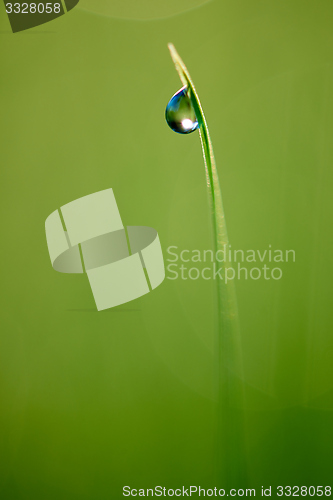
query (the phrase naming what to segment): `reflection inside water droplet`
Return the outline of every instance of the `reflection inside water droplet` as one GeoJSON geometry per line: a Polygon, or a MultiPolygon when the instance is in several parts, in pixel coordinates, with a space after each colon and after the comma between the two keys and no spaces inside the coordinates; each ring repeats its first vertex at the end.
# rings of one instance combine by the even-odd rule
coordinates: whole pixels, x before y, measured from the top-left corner
{"type": "Polygon", "coordinates": [[[172,130],[178,133],[185,134],[191,133],[198,128],[198,121],[191,100],[189,96],[187,87],[183,87],[171,98],[166,108],[165,116],[168,124],[172,130]]]}

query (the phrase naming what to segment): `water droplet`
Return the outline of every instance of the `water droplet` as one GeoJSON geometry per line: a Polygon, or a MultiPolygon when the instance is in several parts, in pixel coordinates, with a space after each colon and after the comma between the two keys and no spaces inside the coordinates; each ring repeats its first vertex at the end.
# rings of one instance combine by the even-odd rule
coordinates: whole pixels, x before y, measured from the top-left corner
{"type": "Polygon", "coordinates": [[[178,133],[185,134],[191,133],[198,128],[198,121],[191,100],[189,96],[187,87],[183,87],[171,98],[166,108],[165,116],[168,124],[172,130],[178,133]]]}

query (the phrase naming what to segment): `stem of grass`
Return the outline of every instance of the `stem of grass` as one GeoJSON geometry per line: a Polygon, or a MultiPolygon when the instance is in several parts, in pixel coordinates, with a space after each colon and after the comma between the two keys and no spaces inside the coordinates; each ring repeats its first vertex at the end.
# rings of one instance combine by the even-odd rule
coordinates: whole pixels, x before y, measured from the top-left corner
{"type": "MultiPolygon", "coordinates": [[[[216,480],[218,485],[227,488],[245,487],[246,476],[245,471],[245,455],[243,413],[244,409],[243,395],[241,348],[236,297],[233,279],[228,282],[217,278],[217,332],[215,342],[215,377],[217,406],[216,417],[216,480]]],[[[168,44],[171,56],[182,83],[186,87],[197,117],[205,167],[207,188],[212,222],[215,266],[222,268],[223,278],[229,265],[228,258],[229,243],[221,191],[212,144],[207,124],[199,98],[187,68],[172,44],[168,44]],[[225,257],[223,262],[216,262],[217,252],[225,257]]]]}

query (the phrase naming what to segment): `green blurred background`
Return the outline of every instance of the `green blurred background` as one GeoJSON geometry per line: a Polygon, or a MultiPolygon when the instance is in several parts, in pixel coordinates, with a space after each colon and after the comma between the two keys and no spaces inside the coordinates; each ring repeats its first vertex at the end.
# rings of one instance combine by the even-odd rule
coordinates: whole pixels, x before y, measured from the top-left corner
{"type": "Polygon", "coordinates": [[[284,485],[328,485],[332,483],[333,439],[332,217],[333,5],[330,0],[234,0],[160,2],[155,0],[117,2],[84,0],[73,11],[46,25],[12,35],[3,4],[0,9],[1,113],[1,268],[0,413],[0,499],[121,499],[124,484],[134,488],[190,486],[214,487],[213,370],[214,282],[167,280],[151,294],[116,308],[97,313],[86,276],[57,274],[50,265],[43,226],[47,216],[59,206],[83,196],[112,186],[125,224],[153,226],[159,233],[164,253],[171,244],[183,249],[207,249],[212,247],[204,171],[198,134],[183,136],[171,132],[163,119],[166,102],[181,87],[167,50],[167,42],[173,42],[188,67],[202,101],[212,137],[220,177],[231,245],[236,249],[295,249],[297,262],[282,264],[282,280],[236,281],[244,361],[246,462],[249,481],[234,487],[255,487],[284,485]]]}

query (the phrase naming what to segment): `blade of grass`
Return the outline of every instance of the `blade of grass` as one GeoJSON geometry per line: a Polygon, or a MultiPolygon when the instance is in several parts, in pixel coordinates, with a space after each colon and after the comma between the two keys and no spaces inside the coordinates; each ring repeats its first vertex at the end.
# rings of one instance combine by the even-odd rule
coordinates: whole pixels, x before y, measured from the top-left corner
{"type": "MultiPolygon", "coordinates": [[[[217,450],[216,479],[219,485],[226,487],[245,487],[245,466],[244,431],[242,414],[243,408],[241,346],[239,331],[237,305],[234,282],[217,279],[217,332],[215,342],[215,378],[217,401],[216,429],[217,435],[216,444],[217,450]]],[[[171,56],[182,83],[186,87],[197,117],[204,161],[210,210],[212,221],[214,252],[215,266],[222,268],[223,278],[228,268],[229,243],[220,185],[210,136],[205,116],[196,89],[187,69],[172,43],[168,45],[171,56]],[[217,252],[224,252],[225,259],[222,263],[216,261],[217,252]]]]}

